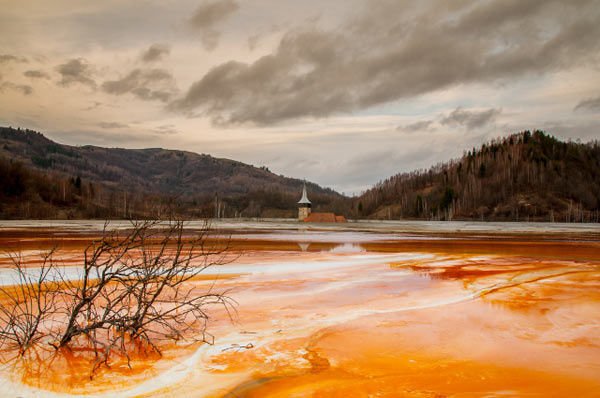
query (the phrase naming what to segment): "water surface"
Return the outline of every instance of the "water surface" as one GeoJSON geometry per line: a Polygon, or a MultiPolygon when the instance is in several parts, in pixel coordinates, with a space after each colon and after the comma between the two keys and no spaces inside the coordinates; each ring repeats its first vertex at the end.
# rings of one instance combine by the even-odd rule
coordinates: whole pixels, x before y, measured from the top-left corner
{"type": "MultiPolygon", "coordinates": [[[[306,225],[279,221],[270,223],[225,221],[214,225],[231,237],[233,262],[207,270],[206,278],[193,281],[201,291],[210,287],[227,291],[239,304],[233,321],[220,310],[214,308],[210,331],[215,337],[215,344],[185,343],[164,345],[163,357],[135,357],[132,369],[118,365],[102,370],[90,381],[84,355],[55,359],[51,366],[43,362],[18,368],[8,363],[2,371],[0,388],[13,396],[66,396],[89,395],[120,397],[156,396],[177,397],[404,396],[408,397],[559,396],[600,396],[600,230],[592,225],[518,225],[465,223],[455,224],[350,223],[347,227],[306,225]]],[[[61,249],[58,255],[75,280],[83,248],[102,228],[98,222],[55,223],[6,223],[0,229],[0,241],[6,250],[20,251],[34,274],[39,252],[57,243],[61,249]]],[[[0,281],[10,285],[9,258],[3,255],[0,259],[0,281]]],[[[189,233],[202,224],[190,224],[189,233]]]]}

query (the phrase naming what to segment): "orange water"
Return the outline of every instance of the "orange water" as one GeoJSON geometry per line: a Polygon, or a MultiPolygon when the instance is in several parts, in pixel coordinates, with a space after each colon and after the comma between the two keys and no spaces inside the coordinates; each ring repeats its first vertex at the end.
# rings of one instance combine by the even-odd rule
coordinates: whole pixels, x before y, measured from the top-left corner
{"type": "MultiPolygon", "coordinates": [[[[229,294],[239,302],[233,321],[220,309],[214,307],[209,331],[215,335],[215,345],[163,343],[163,355],[133,354],[131,368],[118,358],[89,379],[89,355],[78,351],[52,356],[42,354],[37,362],[23,362],[2,374],[16,384],[44,390],[77,394],[104,393],[119,396],[214,397],[343,397],[384,396],[394,397],[573,396],[600,396],[600,242],[584,237],[457,237],[445,239],[434,238],[417,241],[396,237],[385,240],[370,240],[367,235],[344,251],[341,243],[311,240],[310,232],[303,247],[292,240],[249,239],[237,238],[236,250],[244,254],[233,263],[211,271],[217,278],[215,289],[232,289],[229,294]]],[[[76,265],[87,238],[75,235],[61,254],[67,263],[76,265]]],[[[35,249],[34,239],[22,232],[10,242],[11,248],[35,249]]],[[[192,281],[201,291],[212,286],[212,278],[192,281]]],[[[29,251],[25,258],[35,259],[35,253],[29,251]]],[[[39,239],[38,247],[46,245],[39,239]]]]}

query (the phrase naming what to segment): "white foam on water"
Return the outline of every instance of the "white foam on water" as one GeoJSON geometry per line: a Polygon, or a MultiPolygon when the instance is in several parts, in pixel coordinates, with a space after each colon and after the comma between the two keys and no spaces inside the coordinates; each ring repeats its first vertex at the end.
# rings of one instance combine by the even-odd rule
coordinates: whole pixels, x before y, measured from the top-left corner
{"type": "Polygon", "coordinates": [[[365,265],[392,262],[423,260],[423,261],[437,257],[435,255],[420,253],[406,253],[404,254],[368,254],[341,256],[322,256],[317,259],[301,261],[271,262],[236,263],[207,269],[205,274],[210,276],[213,272],[216,274],[278,274],[304,272],[311,272],[339,268],[346,268],[365,265]]]}
{"type": "MultiPolygon", "coordinates": [[[[218,344],[201,346],[191,355],[175,365],[170,369],[151,379],[145,381],[134,387],[117,391],[94,394],[85,394],[87,396],[113,398],[120,397],[127,398],[150,393],[182,383],[193,376],[196,385],[203,385],[205,390],[194,390],[199,394],[205,395],[220,388],[232,386],[248,377],[249,372],[243,372],[225,377],[220,377],[210,371],[221,369],[219,365],[207,365],[210,358],[217,356],[233,346],[247,344],[247,336],[242,342],[238,333],[232,332],[219,338],[218,344]]],[[[282,334],[266,333],[260,333],[254,336],[252,343],[255,348],[260,348],[283,337],[288,338],[299,336],[307,336],[317,331],[327,327],[355,320],[366,316],[420,310],[457,304],[473,300],[489,292],[542,278],[550,278],[555,275],[556,269],[553,274],[550,270],[543,272],[534,272],[522,274],[512,280],[488,286],[459,295],[424,302],[420,304],[394,308],[376,309],[361,309],[349,311],[333,316],[312,319],[309,323],[300,321],[297,326],[286,325],[285,330],[282,334]]],[[[35,389],[4,377],[0,377],[0,387],[4,393],[24,397],[32,397],[57,398],[74,397],[79,395],[65,394],[35,389]]],[[[270,360],[277,360],[282,359],[281,355],[273,354],[270,360]]],[[[280,326],[278,322],[273,322],[275,326],[280,326]]],[[[5,365],[3,370],[7,370],[5,365]]]]}
{"type": "MultiPolygon", "coordinates": [[[[424,254],[407,253],[405,254],[381,254],[338,256],[332,255],[309,261],[275,262],[234,263],[220,266],[214,266],[207,269],[201,274],[206,275],[270,274],[282,274],[304,272],[312,272],[338,268],[345,268],[385,262],[394,262],[416,260],[427,260],[435,257],[434,255],[424,254]]],[[[54,281],[62,279],[75,281],[81,279],[83,272],[83,268],[79,266],[56,266],[48,275],[47,281],[54,281]]],[[[18,284],[18,275],[16,270],[12,268],[0,268],[0,286],[4,286],[18,284]]],[[[33,280],[37,279],[42,271],[42,267],[32,267],[24,269],[25,275],[33,280]]]]}

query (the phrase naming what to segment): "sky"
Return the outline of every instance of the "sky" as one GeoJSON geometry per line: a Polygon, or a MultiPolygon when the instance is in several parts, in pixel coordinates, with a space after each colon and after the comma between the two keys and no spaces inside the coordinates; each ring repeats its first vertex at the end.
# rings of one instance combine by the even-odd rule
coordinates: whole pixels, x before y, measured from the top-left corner
{"type": "Polygon", "coordinates": [[[277,174],[306,179],[352,196],[397,173],[425,168],[461,156],[464,151],[493,139],[527,129],[540,129],[563,140],[600,140],[600,0],[493,0],[387,1],[375,0],[215,0],[201,1],[177,0],[29,1],[0,0],[0,125],[34,129],[63,144],[134,148],[161,147],[209,154],[268,168],[277,174]]]}

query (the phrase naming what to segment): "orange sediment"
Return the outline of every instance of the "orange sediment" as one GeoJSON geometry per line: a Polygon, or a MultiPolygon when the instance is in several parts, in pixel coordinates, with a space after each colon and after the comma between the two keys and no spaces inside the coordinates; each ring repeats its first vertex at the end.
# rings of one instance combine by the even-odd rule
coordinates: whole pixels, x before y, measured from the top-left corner
{"type": "MultiPolygon", "coordinates": [[[[499,238],[464,237],[449,239],[410,240],[396,237],[385,240],[356,242],[356,251],[336,252],[341,243],[310,240],[310,232],[304,247],[291,240],[269,240],[269,236],[250,239],[234,236],[235,248],[244,254],[235,262],[188,282],[201,289],[231,290],[231,296],[239,302],[237,317],[231,322],[223,310],[215,309],[208,331],[215,335],[215,345],[165,342],[160,345],[162,356],[147,350],[132,351],[131,369],[124,358],[114,358],[110,368],[103,367],[89,379],[91,353],[83,349],[41,355],[36,362],[16,361],[19,366],[12,371],[4,370],[3,377],[17,379],[32,388],[76,394],[98,394],[122,391],[122,396],[201,397],[354,397],[373,396],[396,397],[451,397],[514,396],[552,397],[600,396],[600,242],[593,239],[547,239],[541,236],[528,240],[521,236],[499,238]],[[169,373],[179,365],[181,371],[169,373]]],[[[76,252],[84,246],[84,238],[79,245],[69,246],[66,256],[76,264],[76,252]]],[[[10,246],[19,249],[18,238],[10,246]]]]}

